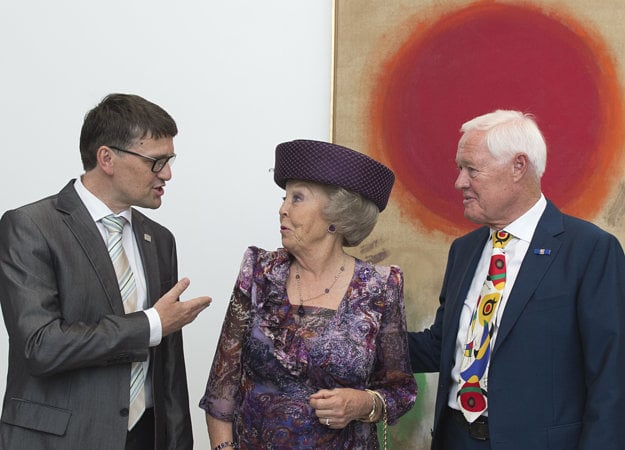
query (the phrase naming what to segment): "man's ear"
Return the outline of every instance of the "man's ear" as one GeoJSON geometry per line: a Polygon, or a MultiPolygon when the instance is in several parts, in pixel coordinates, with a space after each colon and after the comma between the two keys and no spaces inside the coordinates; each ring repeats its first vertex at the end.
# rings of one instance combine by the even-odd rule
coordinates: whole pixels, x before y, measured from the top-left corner
{"type": "Polygon", "coordinates": [[[525,174],[528,171],[530,163],[527,154],[523,153],[517,153],[513,158],[513,176],[515,180],[521,179],[525,174]]]}
{"type": "Polygon", "coordinates": [[[101,146],[97,149],[96,156],[97,164],[101,169],[104,172],[109,175],[113,174],[114,165],[113,150],[109,147],[105,146],[101,146]]]}

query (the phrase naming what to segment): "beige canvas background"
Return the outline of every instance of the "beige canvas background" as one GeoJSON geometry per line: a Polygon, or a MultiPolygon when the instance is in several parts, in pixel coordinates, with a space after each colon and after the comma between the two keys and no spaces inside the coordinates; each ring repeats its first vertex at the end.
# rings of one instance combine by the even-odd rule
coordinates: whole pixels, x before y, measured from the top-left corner
{"type": "MultiPolygon", "coordinates": [[[[452,0],[384,0],[334,0],[332,138],[334,142],[368,153],[374,149],[367,148],[371,131],[368,125],[371,94],[386,59],[395,53],[416,26],[426,27],[444,14],[475,2],[452,0]]],[[[356,251],[359,256],[377,262],[401,265],[405,276],[405,296],[409,330],[419,330],[430,325],[436,309],[449,246],[456,236],[443,230],[428,230],[417,221],[405,215],[395,197],[395,189],[389,207],[381,216],[375,231],[356,251]]],[[[623,85],[624,75],[625,41],[622,23],[625,18],[625,3],[621,1],[564,1],[543,0],[529,3],[540,6],[545,13],[564,12],[603,39],[615,61],[619,84],[623,85]]],[[[412,449],[429,449],[437,374],[417,375],[420,391],[415,408],[401,420],[399,425],[391,429],[391,448],[412,449]]],[[[625,190],[622,181],[611,190],[600,213],[588,219],[616,235],[623,244],[625,237],[625,190]]],[[[509,1],[496,3],[520,4],[520,2],[509,1]]],[[[457,207],[462,208],[459,193],[457,207]]]]}

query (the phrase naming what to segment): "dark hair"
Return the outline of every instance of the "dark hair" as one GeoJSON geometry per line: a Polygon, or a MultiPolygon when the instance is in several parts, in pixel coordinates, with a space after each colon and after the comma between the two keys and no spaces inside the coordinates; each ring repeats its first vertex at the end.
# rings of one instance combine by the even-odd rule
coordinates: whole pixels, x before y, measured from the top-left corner
{"type": "Polygon", "coordinates": [[[96,167],[96,157],[97,149],[103,145],[117,146],[123,148],[131,147],[138,140],[146,138],[153,138],[174,137],[178,131],[175,121],[166,111],[159,106],[136,95],[122,94],[116,93],[108,95],[95,107],[86,114],[81,131],[80,140],[80,153],[84,170],[88,171],[96,167]]]}

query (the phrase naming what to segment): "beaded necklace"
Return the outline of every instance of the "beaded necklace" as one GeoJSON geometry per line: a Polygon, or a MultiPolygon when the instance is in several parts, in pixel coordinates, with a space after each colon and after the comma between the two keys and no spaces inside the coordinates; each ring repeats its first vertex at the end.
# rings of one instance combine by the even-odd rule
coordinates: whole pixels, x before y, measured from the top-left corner
{"type": "Polygon", "coordinates": [[[345,257],[343,263],[340,267],[338,273],[335,275],[333,280],[329,287],[325,288],[321,293],[315,296],[304,299],[303,298],[301,290],[301,279],[299,271],[299,264],[295,264],[295,277],[298,295],[300,304],[298,310],[298,314],[301,318],[306,313],[303,306],[305,301],[306,302],[320,298],[324,295],[328,295],[332,289],[335,285],[337,281],[345,270],[345,257]]]}

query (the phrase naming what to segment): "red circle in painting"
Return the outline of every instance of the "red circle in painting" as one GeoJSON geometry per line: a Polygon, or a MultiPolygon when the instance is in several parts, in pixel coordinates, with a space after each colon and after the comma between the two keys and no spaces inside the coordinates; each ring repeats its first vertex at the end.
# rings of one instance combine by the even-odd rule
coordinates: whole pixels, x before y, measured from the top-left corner
{"type": "Polygon", "coordinates": [[[397,175],[399,188],[395,196],[402,209],[429,229],[437,229],[449,232],[463,231],[475,226],[463,217],[461,194],[453,188],[456,175],[455,157],[461,124],[474,117],[498,109],[514,109],[533,114],[547,141],[548,161],[542,187],[546,196],[567,212],[589,218],[598,212],[617,179],[622,155],[623,125],[620,90],[611,58],[599,39],[590,36],[590,32],[563,15],[546,14],[536,7],[478,3],[443,16],[431,26],[415,23],[413,34],[382,68],[382,73],[373,96],[372,109],[372,146],[374,156],[390,164],[397,175]]]}

